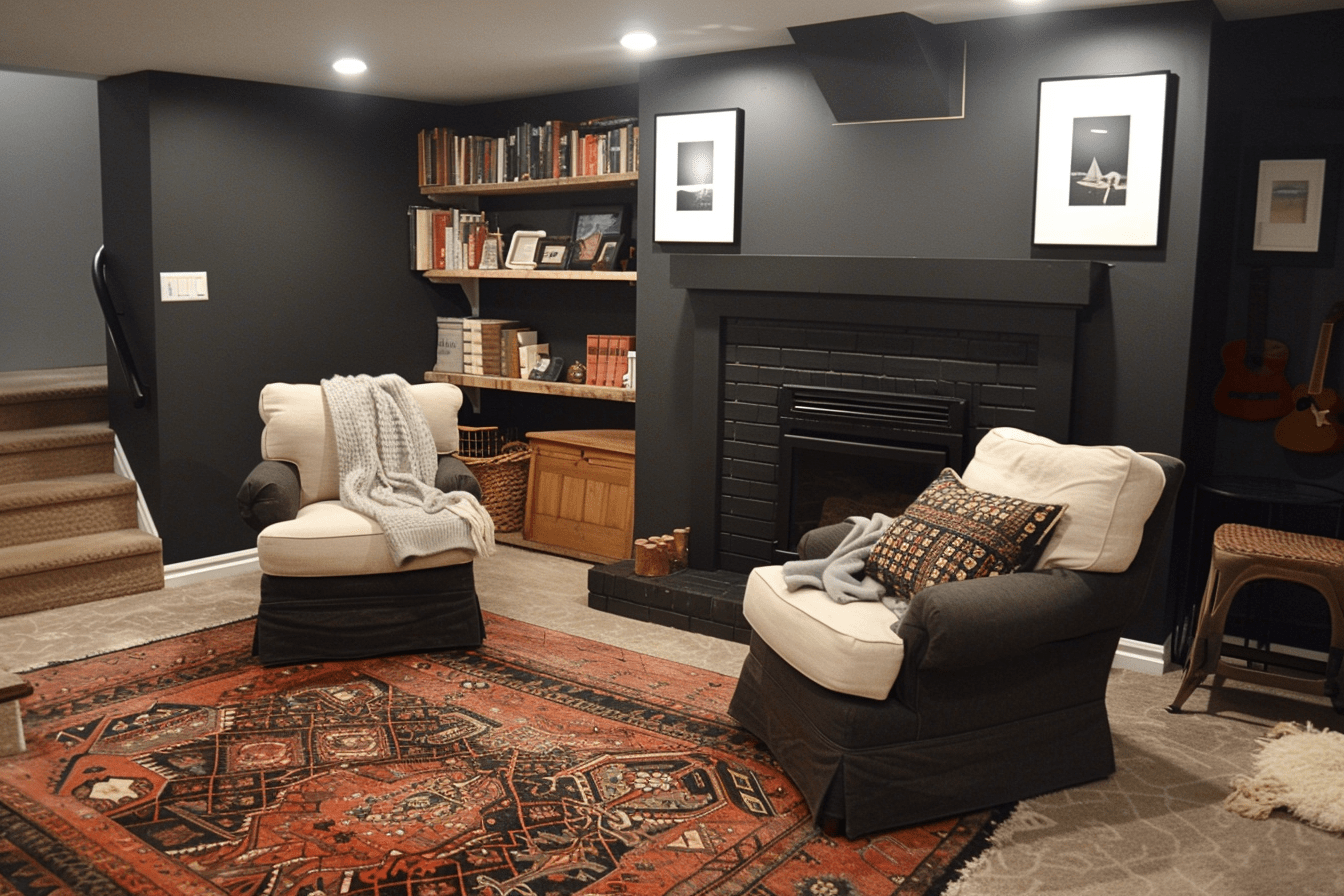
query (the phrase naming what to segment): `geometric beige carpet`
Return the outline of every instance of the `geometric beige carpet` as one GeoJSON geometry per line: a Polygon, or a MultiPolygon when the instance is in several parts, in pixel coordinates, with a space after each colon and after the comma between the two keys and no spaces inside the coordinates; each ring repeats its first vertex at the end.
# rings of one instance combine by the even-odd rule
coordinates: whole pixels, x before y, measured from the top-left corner
{"type": "MultiPolygon", "coordinates": [[[[1234,777],[1254,774],[1259,741],[1277,722],[1292,721],[1340,731],[1344,723],[1324,699],[1273,691],[1234,681],[1212,692],[1207,682],[1186,701],[1185,712],[1174,716],[1165,711],[1176,691],[1180,673],[1157,676],[1115,669],[1107,689],[1118,770],[1111,778],[1024,801],[994,833],[993,846],[946,892],[951,896],[1015,896],[1020,893],[1077,896],[1261,896],[1268,894],[1344,896],[1344,836],[1310,827],[1279,809],[1264,821],[1249,820],[1223,808],[1234,777]]],[[[21,671],[212,626],[255,614],[259,574],[244,575],[0,620],[0,668],[21,671]]],[[[476,562],[477,587],[485,610],[571,634],[735,676],[747,651],[746,646],[602,613],[586,607],[588,564],[502,545],[494,556],[476,562]]]]}
{"type": "Polygon", "coordinates": [[[994,845],[947,891],[950,896],[1002,896],[1006,894],[1068,894],[1072,896],[1267,896],[1271,894],[1344,894],[1344,836],[1316,829],[1279,810],[1263,821],[1247,819],[1223,807],[1234,777],[1253,774],[1261,738],[1279,721],[1310,722],[1319,728],[1343,729],[1344,720],[1324,699],[1230,682],[1211,690],[1212,677],[1192,695],[1179,715],[1165,711],[1176,691],[1181,673],[1156,676],[1127,671],[1112,671],[1107,700],[1116,750],[1117,772],[1111,778],[1022,802],[990,839],[994,845]]]}

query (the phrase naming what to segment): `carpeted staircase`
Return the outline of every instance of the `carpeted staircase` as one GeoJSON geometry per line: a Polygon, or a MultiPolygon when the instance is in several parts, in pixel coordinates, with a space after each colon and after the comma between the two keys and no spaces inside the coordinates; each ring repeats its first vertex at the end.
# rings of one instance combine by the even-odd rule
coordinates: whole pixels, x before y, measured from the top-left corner
{"type": "Polygon", "coordinates": [[[164,581],[161,540],[137,528],[136,483],[113,472],[114,435],[108,424],[106,368],[100,366],[0,373],[0,617],[163,588],[164,581]]]}

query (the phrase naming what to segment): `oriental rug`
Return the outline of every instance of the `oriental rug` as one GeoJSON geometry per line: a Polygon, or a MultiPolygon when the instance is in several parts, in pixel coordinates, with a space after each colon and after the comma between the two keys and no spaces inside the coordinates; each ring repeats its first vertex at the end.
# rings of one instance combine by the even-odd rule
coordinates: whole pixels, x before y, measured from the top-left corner
{"type": "Polygon", "coordinates": [[[795,789],[760,744],[725,714],[734,679],[488,614],[487,642],[479,649],[266,669],[250,655],[253,622],[246,621],[25,674],[36,693],[23,701],[29,752],[0,760],[0,893],[86,896],[212,894],[235,896],[468,896],[756,894],[760,896],[867,896],[932,893],[982,847],[1000,812],[983,812],[852,841],[818,831],[795,789]]]}

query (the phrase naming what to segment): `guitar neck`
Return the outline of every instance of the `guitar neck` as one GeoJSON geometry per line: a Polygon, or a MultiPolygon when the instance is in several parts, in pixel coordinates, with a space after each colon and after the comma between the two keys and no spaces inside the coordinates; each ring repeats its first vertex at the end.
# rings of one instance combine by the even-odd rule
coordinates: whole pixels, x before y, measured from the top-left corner
{"type": "Polygon", "coordinates": [[[1324,388],[1324,376],[1335,322],[1328,320],[1322,324],[1318,340],[1318,344],[1307,391],[1312,395],[1318,395],[1324,388]]]}

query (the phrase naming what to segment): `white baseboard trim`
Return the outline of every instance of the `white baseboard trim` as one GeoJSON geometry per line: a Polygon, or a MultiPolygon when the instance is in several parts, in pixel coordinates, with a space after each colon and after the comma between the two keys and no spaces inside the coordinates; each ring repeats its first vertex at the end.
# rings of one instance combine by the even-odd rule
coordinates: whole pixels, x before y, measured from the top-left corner
{"type": "Polygon", "coordinates": [[[245,550],[166,565],[164,569],[165,587],[178,587],[217,578],[260,571],[256,547],[245,550]]]}
{"type": "Polygon", "coordinates": [[[1139,641],[1125,638],[1121,638],[1112,664],[1112,668],[1120,668],[1147,674],[1161,675],[1178,667],[1170,662],[1165,645],[1139,641]]]}
{"type": "Polygon", "coordinates": [[[158,532],[149,510],[146,500],[132,469],[118,436],[114,432],[114,452],[113,463],[114,473],[136,482],[136,488],[137,500],[136,504],[138,528],[151,535],[158,537],[158,532]]]}

